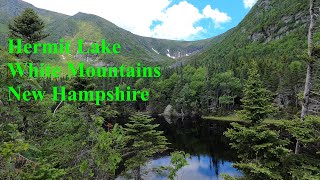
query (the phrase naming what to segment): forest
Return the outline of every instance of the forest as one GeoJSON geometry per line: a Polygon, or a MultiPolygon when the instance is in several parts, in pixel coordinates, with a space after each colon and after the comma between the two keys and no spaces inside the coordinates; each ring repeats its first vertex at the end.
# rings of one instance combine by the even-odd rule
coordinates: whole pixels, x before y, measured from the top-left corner
{"type": "MultiPolygon", "coordinates": [[[[272,36],[259,39],[252,39],[254,32],[249,37],[244,33],[238,33],[253,24],[247,22],[255,16],[266,17],[253,31],[262,32],[277,18],[278,12],[254,14],[262,6],[256,5],[248,16],[238,26],[214,40],[220,41],[201,52],[169,65],[158,61],[145,63],[157,67],[150,71],[138,73],[142,76],[125,76],[123,72],[116,78],[105,78],[81,76],[77,74],[71,78],[66,74],[58,78],[43,76],[30,76],[33,72],[25,71],[13,77],[10,71],[18,64],[24,64],[27,68],[41,68],[45,63],[66,70],[68,66],[60,59],[58,63],[51,61],[55,56],[40,56],[32,53],[25,55],[10,53],[8,47],[0,47],[0,120],[0,177],[6,179],[148,179],[149,173],[159,174],[167,179],[179,179],[179,172],[190,163],[190,158],[194,152],[185,147],[175,147],[157,120],[157,116],[189,117],[195,125],[198,118],[207,121],[215,121],[228,117],[237,118],[228,123],[228,128],[221,134],[235,154],[232,165],[240,175],[225,174],[221,176],[227,180],[243,179],[247,180],[266,179],[286,180],[295,179],[320,179],[320,60],[320,28],[318,1],[312,0],[290,4],[292,12],[297,9],[303,11],[308,18],[307,22],[293,22],[286,35],[278,38],[272,36]],[[67,101],[57,98],[58,87],[65,87],[64,92],[92,92],[96,90],[115,89],[124,93],[133,89],[139,89],[142,93],[136,93],[136,101],[118,102],[102,101],[101,94],[92,95],[89,101],[82,101],[76,98],[67,101]],[[11,91],[9,87],[23,89],[22,95],[29,91],[28,101],[20,101],[9,97],[11,91]],[[163,154],[170,157],[169,164],[152,167],[146,165],[163,154]],[[46,92],[40,101],[29,92],[46,92]],[[149,92],[148,102],[143,92],[149,92]]],[[[26,8],[8,24],[8,39],[20,38],[24,44],[33,44],[46,41],[55,35],[46,29],[48,25],[36,11],[31,8],[26,8]]],[[[139,49],[128,58],[119,57],[120,61],[95,53],[97,59],[109,62],[109,68],[121,66],[124,71],[126,65],[136,64],[131,57],[138,57],[145,52],[139,49]]],[[[72,59],[79,66],[83,66],[83,74],[90,73],[87,69],[100,68],[85,60],[72,59]]],[[[288,5],[284,0],[277,8],[288,5]]],[[[278,29],[285,25],[280,23],[278,29]]]]}

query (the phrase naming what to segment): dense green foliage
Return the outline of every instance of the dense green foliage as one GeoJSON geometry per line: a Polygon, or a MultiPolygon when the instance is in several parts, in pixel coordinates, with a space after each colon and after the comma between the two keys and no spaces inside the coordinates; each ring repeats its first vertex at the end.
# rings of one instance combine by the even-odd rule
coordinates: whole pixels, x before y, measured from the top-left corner
{"type": "MultiPolygon", "coordinates": [[[[161,113],[169,103],[175,107],[171,114],[180,116],[210,114],[231,114],[241,109],[242,119],[253,122],[245,125],[235,124],[225,134],[231,141],[231,146],[238,151],[239,161],[234,165],[244,173],[243,179],[315,179],[319,178],[319,131],[320,117],[307,117],[304,123],[294,119],[299,112],[301,100],[300,95],[303,90],[305,67],[307,1],[291,1],[285,0],[280,2],[275,0],[265,1],[260,0],[240,25],[217,38],[192,43],[150,39],[135,36],[98,17],[81,13],[71,17],[59,16],[46,16],[47,13],[40,13],[49,24],[45,30],[53,35],[45,39],[54,41],[62,37],[74,41],[85,36],[87,42],[95,42],[104,37],[110,37],[110,42],[120,42],[126,50],[121,56],[115,57],[95,56],[90,58],[113,64],[134,64],[138,59],[151,64],[150,60],[158,62],[173,62],[167,57],[162,55],[167,48],[181,50],[206,47],[210,42],[212,46],[205,51],[189,58],[179,60],[171,66],[162,68],[162,77],[156,80],[144,79],[98,79],[74,78],[47,79],[11,78],[8,74],[7,62],[26,62],[26,59],[10,56],[4,49],[0,49],[0,113],[1,117],[0,134],[0,176],[9,179],[57,179],[61,178],[88,179],[114,179],[121,162],[126,168],[125,174],[139,178],[142,176],[142,167],[155,155],[166,150],[168,145],[162,132],[157,130],[158,125],[153,123],[153,119],[135,111],[146,111],[150,113],[161,113]],[[69,90],[91,90],[112,88],[120,84],[120,89],[128,85],[137,89],[148,89],[152,92],[150,102],[128,102],[96,105],[85,102],[52,102],[50,93],[40,102],[32,101],[28,102],[8,101],[8,86],[20,86],[26,90],[45,90],[49,92],[53,85],[66,85],[69,90]],[[273,116],[290,119],[289,123],[273,127],[263,125],[263,120],[274,112],[272,100],[280,110],[273,116]],[[123,128],[117,123],[116,116],[134,114],[123,128]],[[301,154],[293,154],[291,139],[297,139],[302,145],[301,154]],[[162,52],[159,54],[153,52],[152,47],[162,52]]],[[[173,179],[179,169],[186,164],[186,154],[182,152],[171,153],[171,166],[162,169],[169,171],[169,178],[173,179]]],[[[3,21],[2,17],[9,19],[16,15],[0,10],[6,16],[0,16],[0,34],[8,33],[9,28],[3,28],[9,21],[3,21]]],[[[319,67],[316,71],[315,90],[320,90],[319,67]]],[[[18,20],[15,27],[9,29],[21,31],[18,20]]],[[[30,13],[23,18],[39,18],[30,13]]],[[[318,30],[315,35],[316,42],[320,39],[320,34],[318,30]]],[[[37,29],[43,29],[43,23],[36,24],[37,29]]],[[[1,4],[9,0],[0,0],[1,4]]],[[[0,41],[6,39],[0,35],[0,41]]]]}
{"type": "MultiPolygon", "coordinates": [[[[9,24],[9,29],[10,33],[9,37],[12,39],[20,39],[25,43],[33,44],[44,39],[45,38],[49,36],[49,34],[45,34],[43,31],[45,26],[44,23],[34,11],[33,9],[29,8],[28,8],[19,16],[17,16],[12,24],[9,24]]],[[[28,58],[30,58],[32,54],[31,52],[28,56],[28,58]]]]}
{"type": "MultiPolygon", "coordinates": [[[[8,101],[8,86],[21,87],[27,90],[50,89],[52,85],[57,83],[66,85],[68,90],[94,90],[97,86],[93,80],[82,78],[51,80],[53,79],[33,79],[26,76],[13,78],[8,75],[7,62],[24,62],[28,60],[15,57],[0,49],[0,81],[1,85],[0,110],[1,119],[0,132],[0,177],[6,179],[115,179],[116,171],[121,163],[126,164],[128,171],[133,170],[138,166],[142,166],[155,154],[167,150],[167,142],[161,131],[156,130],[158,125],[152,123],[153,119],[141,114],[134,115],[131,122],[127,124],[125,129],[116,123],[116,117],[120,114],[116,111],[117,105],[112,106],[104,104],[99,106],[86,102],[74,102],[70,103],[60,102],[53,102],[50,93],[46,94],[43,100],[38,102],[34,101],[30,102],[8,101]],[[140,134],[145,134],[141,138],[140,134]],[[134,133],[135,129],[139,132],[134,133]]],[[[15,21],[16,30],[20,32],[19,26],[25,26],[18,23],[18,19],[24,22],[29,20],[36,23],[34,27],[40,29],[36,34],[41,35],[40,31],[44,26],[32,10],[28,9],[15,21]]],[[[21,35],[26,35],[21,31],[21,35]]]]}
{"type": "MultiPolygon", "coordinates": [[[[299,96],[303,90],[305,62],[307,22],[308,9],[307,0],[301,1],[281,1],[281,3],[273,0],[267,2],[259,1],[256,5],[239,25],[220,36],[203,41],[191,42],[183,42],[160,40],[149,38],[138,37],[117,27],[113,24],[99,17],[82,13],[68,18],[57,14],[54,19],[51,12],[40,11],[41,17],[46,17],[46,13],[49,18],[44,20],[49,23],[46,29],[51,35],[45,40],[56,41],[62,38],[76,42],[78,38],[86,37],[85,42],[97,42],[104,37],[108,37],[111,42],[119,42],[125,49],[120,56],[89,56],[89,61],[94,64],[105,62],[112,65],[124,64],[133,64],[138,61],[144,64],[150,64],[149,60],[161,59],[169,63],[173,60],[164,56],[167,49],[185,51],[185,48],[198,49],[204,46],[206,50],[194,56],[177,60],[170,68],[162,67],[162,77],[159,81],[153,82],[148,79],[131,79],[126,81],[127,85],[135,85],[152,90],[152,99],[149,104],[127,104],[126,107],[144,109],[148,106],[151,113],[162,113],[165,107],[169,104],[173,105],[177,112],[187,114],[215,114],[224,115],[240,108],[244,81],[248,76],[248,60],[257,62],[259,72],[264,86],[272,92],[272,96],[276,101],[280,111],[276,117],[292,118],[299,112],[299,96]],[[155,53],[152,48],[157,50],[160,54],[155,53]],[[289,13],[283,15],[284,11],[289,13]]],[[[105,80],[101,85],[101,80],[96,80],[97,88],[117,85],[121,81],[105,80]]],[[[60,55],[50,57],[34,57],[39,60],[60,59],[60,55]]],[[[320,39],[320,33],[315,33],[315,40],[320,39]]],[[[25,8],[28,4],[20,2],[21,6],[25,8]]],[[[6,7],[11,8],[10,3],[6,2],[6,7]]],[[[85,57],[77,56],[77,58],[84,60],[85,57]]],[[[320,87],[318,82],[315,87],[320,87]]],[[[4,14],[8,12],[3,10],[4,14]]],[[[13,15],[9,16],[11,20],[13,15]]]]}
{"type": "MultiPolygon", "coordinates": [[[[154,130],[158,125],[151,124],[152,119],[144,115],[137,115],[132,117],[132,122],[126,125],[128,127],[124,129],[119,125],[115,124],[111,127],[106,124],[111,121],[118,113],[107,106],[92,110],[90,105],[65,104],[54,113],[50,109],[55,108],[57,106],[51,102],[48,96],[46,100],[38,106],[34,116],[30,114],[27,115],[28,125],[27,130],[20,122],[22,117],[18,115],[22,112],[19,108],[12,112],[6,110],[8,108],[16,106],[16,102],[9,105],[6,100],[1,108],[1,114],[5,118],[0,127],[1,144],[0,149],[0,153],[1,169],[0,173],[1,177],[15,179],[45,179],[68,178],[113,179],[120,163],[124,161],[128,172],[132,172],[141,166],[141,167],[156,153],[162,152],[167,149],[166,137],[162,136],[162,132],[154,130]],[[19,129],[24,130],[19,133],[19,129]],[[140,137],[140,133],[145,135],[140,137]]],[[[170,176],[174,176],[171,172],[170,176]]]]}
{"type": "Polygon", "coordinates": [[[22,39],[25,43],[29,43],[32,44],[41,40],[50,35],[46,34],[43,34],[44,27],[45,27],[44,23],[34,11],[35,10],[27,8],[20,16],[17,16],[12,24],[9,24],[10,36],[10,38],[15,39],[22,39]]]}
{"type": "Polygon", "coordinates": [[[280,129],[283,130],[299,140],[303,145],[302,151],[298,154],[294,154],[290,145],[290,139],[286,136],[281,135],[279,131],[274,130],[264,125],[259,124],[248,126],[241,125],[236,123],[232,124],[233,128],[228,130],[225,135],[230,138],[232,142],[230,145],[237,150],[240,161],[233,165],[244,172],[244,177],[238,179],[292,179],[295,177],[301,179],[317,179],[320,177],[319,154],[319,134],[320,130],[319,125],[320,121],[320,117],[307,117],[304,123],[300,120],[290,121],[284,125],[281,125],[280,129]]]}
{"type": "MultiPolygon", "coordinates": [[[[239,99],[243,96],[242,91],[244,80],[248,78],[249,62],[253,61],[257,63],[260,79],[265,87],[272,92],[272,97],[276,100],[277,104],[280,109],[279,117],[293,118],[298,112],[300,108],[299,101],[299,96],[303,90],[305,77],[307,42],[308,0],[298,1],[280,1],[272,0],[270,1],[258,1],[257,4],[237,27],[226,32],[218,44],[214,44],[208,49],[202,53],[192,56],[182,63],[184,67],[171,71],[163,78],[163,82],[167,82],[168,76],[173,75],[172,80],[177,75],[181,79],[189,75],[187,81],[176,81],[177,86],[170,93],[164,92],[162,93],[173,102],[177,96],[174,92],[180,92],[183,86],[188,83],[190,75],[195,73],[197,69],[206,69],[202,75],[203,79],[198,81],[205,84],[203,89],[198,89],[200,95],[195,93],[197,101],[202,105],[192,109],[194,110],[206,113],[225,114],[225,109],[233,110],[239,108],[240,103],[239,99]],[[227,89],[223,87],[215,86],[216,83],[211,81],[219,80],[222,75],[227,72],[232,73],[235,79],[239,79],[239,81],[232,81],[238,84],[230,83],[235,89],[231,89],[232,95],[222,91],[227,89]],[[187,75],[183,72],[191,68],[188,66],[191,66],[196,69],[187,75]],[[201,101],[201,96],[208,97],[201,101]]],[[[318,29],[315,35],[315,41],[320,40],[320,34],[318,29]]],[[[231,82],[232,79],[226,79],[221,83],[231,82]]],[[[171,101],[167,100],[165,106],[171,101]]],[[[320,72],[316,72],[318,78],[320,72]]],[[[157,85],[154,89],[158,91],[157,85]]],[[[181,109],[176,107],[178,111],[181,109]]]]}
{"type": "Polygon", "coordinates": [[[260,76],[257,71],[257,68],[255,63],[253,63],[253,67],[249,69],[248,75],[248,79],[244,87],[244,96],[241,101],[242,101],[243,105],[243,110],[239,111],[239,113],[243,120],[245,120],[249,121],[253,123],[256,123],[261,121],[269,115],[275,110],[271,103],[272,97],[271,99],[271,94],[267,89],[263,87],[262,81],[260,80],[260,76]]]}
{"type": "Polygon", "coordinates": [[[290,148],[290,138],[281,136],[280,131],[274,130],[266,125],[262,124],[264,117],[272,112],[271,99],[267,97],[268,93],[259,80],[259,75],[255,69],[251,69],[249,73],[249,77],[245,85],[244,91],[244,110],[241,111],[245,120],[249,120],[253,123],[242,125],[232,122],[232,128],[228,130],[225,134],[231,141],[230,146],[238,151],[239,162],[233,165],[244,172],[244,176],[240,179],[293,179],[294,177],[304,179],[315,179],[320,177],[320,166],[316,163],[320,158],[317,152],[319,151],[318,138],[320,132],[319,121],[320,117],[310,117],[306,122],[290,121],[280,128],[303,143],[305,151],[299,154],[294,154],[290,148]]]}
{"type": "Polygon", "coordinates": [[[164,133],[161,131],[157,131],[155,128],[159,126],[158,124],[152,124],[153,118],[149,117],[149,116],[138,113],[129,118],[131,122],[125,124],[126,140],[129,146],[126,150],[130,157],[125,161],[125,165],[128,170],[131,170],[129,177],[133,177],[136,179],[141,179],[142,172],[141,171],[141,166],[145,165],[156,153],[160,153],[166,150],[167,146],[167,141],[166,137],[162,135],[164,133]]]}
{"type": "Polygon", "coordinates": [[[240,162],[233,165],[241,170],[251,179],[286,179],[288,178],[286,174],[287,173],[286,164],[285,160],[289,154],[290,150],[285,147],[289,144],[289,140],[282,140],[280,137],[279,132],[268,129],[265,125],[255,125],[248,127],[243,126],[235,123],[236,124],[232,124],[233,128],[229,130],[224,134],[231,139],[232,143],[230,144],[232,148],[235,148],[239,154],[240,162]]]}

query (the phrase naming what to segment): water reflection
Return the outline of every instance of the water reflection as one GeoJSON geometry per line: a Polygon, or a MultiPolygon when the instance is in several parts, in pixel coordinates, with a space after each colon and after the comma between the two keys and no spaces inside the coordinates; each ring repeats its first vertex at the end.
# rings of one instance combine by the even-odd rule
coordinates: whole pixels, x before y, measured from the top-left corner
{"type": "MultiPolygon", "coordinates": [[[[221,174],[227,174],[233,176],[240,176],[241,174],[238,170],[232,167],[232,162],[234,162],[236,158],[235,152],[230,149],[228,140],[222,133],[230,127],[229,123],[204,120],[202,119],[190,118],[178,119],[180,118],[158,117],[156,123],[160,124],[159,128],[163,131],[171,144],[170,147],[174,150],[179,151],[183,150],[192,156],[188,160],[189,165],[185,167],[178,172],[179,179],[187,180],[200,179],[209,179],[211,180],[222,179],[221,174]]],[[[170,159],[169,154],[163,155],[151,161],[148,166],[154,167],[161,165],[170,165],[170,159]]],[[[161,176],[149,173],[146,179],[166,179],[161,176]]]]}
{"type": "MultiPolygon", "coordinates": [[[[200,156],[192,156],[188,159],[187,160],[189,164],[190,165],[186,166],[180,170],[177,174],[177,179],[190,180],[218,180],[222,179],[221,174],[227,174],[233,176],[239,176],[242,174],[234,168],[232,167],[232,163],[227,161],[217,161],[213,160],[210,156],[206,155],[202,155],[200,156]],[[214,164],[211,163],[214,161],[214,164]]],[[[151,161],[148,166],[151,168],[152,167],[165,166],[170,164],[170,156],[166,156],[158,159],[154,160],[151,161]]],[[[167,179],[167,178],[160,175],[158,175],[154,173],[150,173],[146,175],[144,179],[159,179],[157,180],[167,179]]]]}
{"type": "MultiPolygon", "coordinates": [[[[230,149],[228,140],[222,133],[230,127],[230,123],[206,120],[194,118],[183,118],[157,117],[155,123],[160,124],[159,130],[163,131],[168,140],[171,144],[169,145],[170,151],[158,155],[145,166],[141,169],[146,172],[154,167],[165,166],[170,164],[170,152],[175,151],[184,151],[192,156],[187,160],[189,165],[181,169],[178,173],[178,179],[183,180],[218,180],[222,179],[221,174],[227,174],[233,176],[241,176],[241,172],[231,166],[236,159],[236,153],[230,149]]],[[[158,180],[167,179],[167,178],[153,172],[148,173],[143,175],[143,179],[148,180],[158,180]]],[[[119,177],[116,179],[124,179],[119,177]]]]}

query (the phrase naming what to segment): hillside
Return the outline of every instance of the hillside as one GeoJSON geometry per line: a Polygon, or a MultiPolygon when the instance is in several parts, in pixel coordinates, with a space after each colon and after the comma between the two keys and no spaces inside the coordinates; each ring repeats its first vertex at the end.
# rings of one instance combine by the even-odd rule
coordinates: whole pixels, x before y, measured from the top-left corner
{"type": "Polygon", "coordinates": [[[5,40],[6,37],[8,32],[8,24],[12,19],[14,17],[20,15],[23,11],[24,9],[29,8],[33,8],[39,15],[47,24],[51,23],[57,20],[58,19],[63,19],[68,17],[68,16],[61,14],[41,9],[35,7],[30,4],[20,0],[0,0],[0,45],[6,45],[5,40]]]}
{"type": "MultiPolygon", "coordinates": [[[[288,59],[295,58],[299,55],[303,54],[306,50],[307,41],[306,40],[308,27],[309,11],[308,0],[284,0],[280,2],[277,0],[258,0],[258,1],[241,23],[236,27],[226,32],[227,36],[221,43],[215,44],[202,53],[200,53],[189,60],[198,60],[203,63],[208,61],[225,63],[225,61],[236,63],[236,61],[242,58],[249,59],[253,58],[256,59],[273,58],[283,56],[287,56],[288,59]]],[[[316,38],[320,38],[320,34],[316,33],[316,38]]],[[[228,65],[232,67],[232,63],[228,65]]]]}
{"type": "MultiPolygon", "coordinates": [[[[187,59],[186,61],[192,64],[194,63],[218,67],[222,70],[232,69],[238,76],[243,76],[246,67],[246,63],[251,60],[255,60],[259,62],[259,66],[264,70],[263,74],[266,76],[272,76],[271,74],[275,69],[275,64],[280,63],[282,67],[287,67],[292,61],[299,61],[304,65],[304,59],[300,56],[305,56],[307,51],[307,40],[309,11],[308,0],[285,0],[280,2],[277,0],[258,0],[258,1],[241,23],[236,27],[230,30],[224,34],[225,38],[218,44],[214,44],[205,51],[187,59]]],[[[280,70],[275,76],[280,78],[284,76],[285,71],[280,70]]],[[[268,86],[274,90],[277,90],[277,84],[272,84],[268,83],[268,86]]],[[[320,38],[319,28],[315,36],[316,40],[320,38]]]]}
{"type": "MultiPolygon", "coordinates": [[[[200,72],[203,67],[209,83],[206,90],[200,90],[199,95],[204,91],[209,94],[205,96],[211,96],[213,103],[209,101],[211,104],[209,109],[216,111],[222,109],[219,104],[225,96],[236,97],[233,91],[229,90],[225,91],[225,86],[229,87],[227,76],[238,78],[242,87],[248,76],[247,72],[251,65],[252,60],[257,63],[259,73],[264,84],[273,94],[275,104],[286,113],[291,114],[299,113],[299,108],[301,104],[301,98],[304,87],[306,69],[307,51],[307,38],[309,23],[309,0],[258,0],[256,4],[240,24],[234,28],[221,35],[220,43],[214,44],[204,51],[175,63],[175,65],[183,64],[186,72],[190,71],[190,67],[195,68],[200,72]],[[222,79],[221,85],[216,82],[222,79]]],[[[320,62],[317,60],[317,67],[314,72],[316,77],[314,87],[314,92],[319,92],[320,88],[320,62]]],[[[314,40],[317,44],[320,40],[320,30],[318,27],[314,36],[314,40]]],[[[313,111],[320,112],[320,105],[314,102],[313,111]]],[[[191,83],[186,83],[185,88],[186,90],[191,83]]],[[[198,101],[202,101],[200,95],[198,101]]],[[[174,91],[179,92],[181,88],[174,91]]],[[[320,1],[317,1],[318,5],[320,5],[320,1]]],[[[241,98],[241,92],[238,96],[241,98]]],[[[318,25],[320,18],[318,18],[318,25]]]]}
{"type": "Polygon", "coordinates": [[[73,42],[80,38],[83,38],[87,44],[100,41],[102,39],[106,39],[110,42],[117,42],[121,44],[124,49],[120,56],[109,58],[101,56],[87,56],[85,57],[76,55],[76,51],[74,54],[78,59],[89,61],[93,61],[94,64],[100,65],[119,62],[128,64],[138,62],[136,61],[144,62],[148,64],[152,63],[169,64],[175,62],[177,59],[193,55],[200,52],[209,46],[215,40],[211,39],[193,42],[167,40],[163,40],[138,36],[118,27],[114,24],[100,17],[94,15],[82,13],[78,13],[73,16],[69,16],[37,8],[32,5],[20,0],[0,0],[0,44],[4,46],[6,45],[6,38],[8,31],[7,25],[12,19],[14,17],[18,15],[26,8],[33,8],[47,24],[46,31],[52,35],[45,40],[47,41],[56,42],[61,38],[67,39],[73,41],[73,42]]]}

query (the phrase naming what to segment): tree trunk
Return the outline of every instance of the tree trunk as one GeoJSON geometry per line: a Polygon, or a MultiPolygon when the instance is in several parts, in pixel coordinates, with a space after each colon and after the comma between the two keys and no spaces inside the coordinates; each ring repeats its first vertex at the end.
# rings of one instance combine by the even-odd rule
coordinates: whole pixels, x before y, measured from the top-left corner
{"type": "Polygon", "coordinates": [[[313,77],[314,61],[313,63],[312,61],[308,63],[307,68],[306,80],[305,84],[304,95],[301,114],[301,119],[303,122],[304,117],[308,115],[309,108],[310,102],[310,95],[312,87],[313,81],[312,83],[313,77]]]}
{"type": "MultiPolygon", "coordinates": [[[[304,121],[305,116],[307,116],[309,111],[310,99],[311,92],[313,83],[312,81],[314,78],[313,69],[314,71],[314,49],[313,38],[315,30],[315,1],[317,0],[310,0],[310,7],[309,11],[310,15],[310,23],[308,35],[308,55],[310,59],[308,61],[306,79],[304,93],[304,97],[302,105],[301,117],[301,121],[304,121]]],[[[299,141],[297,140],[296,144],[295,153],[298,154],[299,150],[299,141]]]]}

